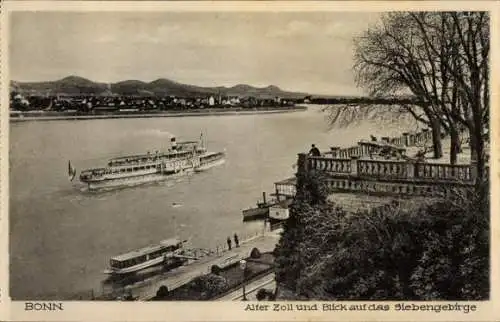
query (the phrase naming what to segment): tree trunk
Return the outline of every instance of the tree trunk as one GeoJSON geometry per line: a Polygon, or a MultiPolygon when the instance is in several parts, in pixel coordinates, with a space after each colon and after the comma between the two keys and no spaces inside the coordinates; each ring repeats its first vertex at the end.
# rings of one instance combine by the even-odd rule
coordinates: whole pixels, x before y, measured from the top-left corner
{"type": "Polygon", "coordinates": [[[433,147],[434,159],[438,159],[442,157],[443,155],[442,143],[441,138],[441,126],[439,120],[435,118],[433,118],[432,120],[431,118],[432,139],[433,147]]]}
{"type": "Polygon", "coordinates": [[[484,142],[479,131],[471,131],[470,136],[471,161],[472,164],[475,164],[477,177],[475,179],[476,187],[480,187],[485,175],[485,166],[486,164],[484,146],[484,142]]]}
{"type": "Polygon", "coordinates": [[[461,148],[460,135],[456,126],[456,125],[452,124],[449,129],[450,137],[450,163],[453,165],[457,163],[458,154],[461,153],[461,148]]]}

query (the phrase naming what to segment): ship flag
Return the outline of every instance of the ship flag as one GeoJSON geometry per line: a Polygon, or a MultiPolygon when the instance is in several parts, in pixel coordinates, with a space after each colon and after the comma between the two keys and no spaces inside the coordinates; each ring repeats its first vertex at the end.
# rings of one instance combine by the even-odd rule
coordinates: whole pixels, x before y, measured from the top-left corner
{"type": "Polygon", "coordinates": [[[175,136],[172,136],[170,140],[171,142],[171,146],[172,150],[176,150],[177,147],[176,140],[175,136]]]}
{"type": "Polygon", "coordinates": [[[68,176],[70,181],[73,181],[76,175],[76,168],[75,168],[71,165],[71,161],[68,161],[68,176]]]}

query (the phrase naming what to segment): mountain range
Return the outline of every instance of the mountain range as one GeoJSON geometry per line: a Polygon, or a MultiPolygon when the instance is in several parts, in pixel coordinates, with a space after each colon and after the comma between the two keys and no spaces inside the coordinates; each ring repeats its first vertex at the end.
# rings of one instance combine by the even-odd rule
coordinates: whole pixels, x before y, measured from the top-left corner
{"type": "Polygon", "coordinates": [[[272,85],[265,87],[256,87],[244,84],[241,84],[230,87],[219,86],[217,87],[204,87],[180,83],[164,78],[158,79],[151,82],[145,82],[137,80],[129,80],[112,83],[101,83],[92,81],[88,79],[76,76],[71,76],[55,81],[33,82],[25,82],[11,81],[11,91],[15,91],[23,94],[38,95],[66,95],[70,96],[85,95],[128,95],[151,96],[168,96],[189,97],[213,95],[236,96],[251,96],[261,98],[271,98],[275,97],[290,98],[303,98],[309,94],[303,93],[285,91],[276,86],[272,85]]]}

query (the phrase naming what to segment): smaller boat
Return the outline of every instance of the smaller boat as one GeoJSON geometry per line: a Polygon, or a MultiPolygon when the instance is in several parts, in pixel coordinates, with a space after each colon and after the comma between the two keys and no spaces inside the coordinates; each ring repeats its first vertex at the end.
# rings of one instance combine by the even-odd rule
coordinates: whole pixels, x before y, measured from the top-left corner
{"type": "Polygon", "coordinates": [[[150,267],[162,264],[167,265],[173,262],[185,261],[186,257],[182,255],[183,249],[183,244],[187,241],[182,241],[176,238],[172,239],[164,240],[157,245],[152,245],[116,256],[110,259],[109,267],[104,272],[105,274],[116,275],[121,275],[135,273],[150,267]]]}
{"type": "Polygon", "coordinates": [[[258,203],[256,208],[249,208],[242,211],[243,215],[243,221],[247,221],[266,218],[268,215],[269,210],[269,206],[261,203],[258,203]]]}
{"type": "Polygon", "coordinates": [[[273,205],[275,203],[273,202],[266,202],[266,195],[264,191],[263,193],[263,202],[259,202],[257,203],[257,207],[251,208],[246,209],[242,211],[243,217],[243,221],[247,221],[267,218],[269,213],[269,207],[273,205]]]}

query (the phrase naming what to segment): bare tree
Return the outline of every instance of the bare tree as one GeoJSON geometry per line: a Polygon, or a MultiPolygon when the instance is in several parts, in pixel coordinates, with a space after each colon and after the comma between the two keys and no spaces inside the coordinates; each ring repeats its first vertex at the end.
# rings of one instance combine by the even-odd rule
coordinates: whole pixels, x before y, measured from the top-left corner
{"type": "Polygon", "coordinates": [[[442,126],[447,127],[445,120],[436,112],[439,108],[436,101],[437,85],[435,79],[436,73],[425,59],[425,50],[418,32],[418,27],[409,14],[403,13],[390,13],[383,16],[381,22],[366,31],[364,35],[355,41],[354,68],[358,84],[368,89],[371,95],[377,96],[392,95],[400,93],[410,93],[417,97],[417,104],[413,105],[407,104],[403,107],[419,122],[426,124],[432,129],[434,152],[434,157],[439,159],[442,155],[441,132],[442,126]]]}
{"type": "Polygon", "coordinates": [[[410,92],[417,98],[417,104],[403,106],[418,121],[430,126],[433,134],[434,157],[442,157],[441,138],[441,131],[449,133],[451,138],[451,153],[450,162],[455,163],[460,149],[460,132],[464,129],[469,130],[472,159],[477,162],[478,177],[483,178],[485,163],[485,145],[489,120],[489,73],[488,68],[489,46],[489,18],[487,12],[417,12],[413,13],[390,13],[383,16],[380,23],[367,30],[364,35],[356,40],[354,68],[358,84],[368,89],[371,95],[387,95],[410,92]]]}
{"type": "Polygon", "coordinates": [[[489,17],[487,12],[452,12],[439,14],[421,13],[412,13],[411,17],[416,22],[423,37],[424,42],[430,53],[436,55],[443,51],[438,45],[446,47],[448,56],[440,59],[443,74],[448,76],[452,85],[441,101],[442,112],[454,122],[452,122],[457,128],[464,127],[469,131],[470,138],[471,158],[477,165],[478,180],[482,180],[485,174],[486,158],[486,144],[489,139],[489,56],[490,46],[489,17]],[[441,39],[437,41],[437,36],[428,30],[436,30],[441,39]]]}

